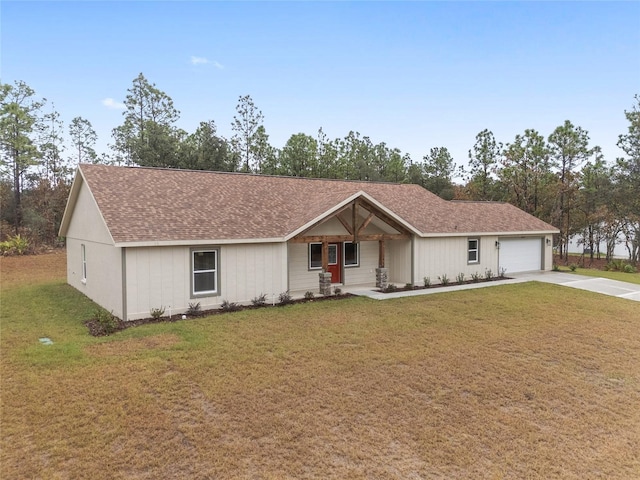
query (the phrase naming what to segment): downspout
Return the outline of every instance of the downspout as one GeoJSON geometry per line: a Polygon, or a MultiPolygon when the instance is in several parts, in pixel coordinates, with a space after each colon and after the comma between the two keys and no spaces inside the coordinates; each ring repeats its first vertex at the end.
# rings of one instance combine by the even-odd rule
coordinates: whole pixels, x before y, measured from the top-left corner
{"type": "Polygon", "coordinates": [[[126,263],[126,247],[121,247],[121,272],[122,276],[121,280],[122,290],[122,320],[127,321],[127,286],[126,263]]]}
{"type": "Polygon", "coordinates": [[[416,284],[415,273],[415,235],[412,235],[411,238],[411,284],[414,285],[416,284]]]}

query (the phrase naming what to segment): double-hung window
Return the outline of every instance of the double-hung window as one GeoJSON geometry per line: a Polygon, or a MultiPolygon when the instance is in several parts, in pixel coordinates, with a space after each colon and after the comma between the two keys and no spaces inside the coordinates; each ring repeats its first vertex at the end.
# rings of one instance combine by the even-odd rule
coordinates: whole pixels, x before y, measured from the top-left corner
{"type": "Polygon", "coordinates": [[[216,295],[219,293],[218,284],[218,274],[219,268],[218,249],[193,249],[192,254],[192,296],[199,296],[216,295]]]}
{"type": "Polygon", "coordinates": [[[479,263],[479,239],[468,239],[468,256],[467,260],[469,264],[475,263],[479,263]]]}
{"type": "Polygon", "coordinates": [[[309,270],[316,269],[322,269],[322,243],[309,243],[309,270]]]}
{"type": "Polygon", "coordinates": [[[86,249],[85,244],[81,244],[81,275],[82,273],[81,281],[82,283],[86,283],[87,277],[87,268],[86,249]]]}

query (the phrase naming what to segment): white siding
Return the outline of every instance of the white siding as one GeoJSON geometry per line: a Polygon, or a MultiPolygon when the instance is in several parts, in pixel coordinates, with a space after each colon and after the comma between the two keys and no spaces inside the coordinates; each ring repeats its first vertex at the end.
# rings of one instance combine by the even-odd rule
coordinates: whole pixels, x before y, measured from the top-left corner
{"type": "Polygon", "coordinates": [[[411,274],[411,240],[394,240],[392,241],[387,241],[385,247],[385,265],[389,270],[389,282],[399,284],[412,283],[411,274]]]}
{"type": "Polygon", "coordinates": [[[304,243],[290,243],[288,246],[288,256],[289,290],[308,290],[316,292],[319,288],[319,274],[322,269],[313,270],[309,270],[308,265],[308,244],[304,243]]]}
{"type": "Polygon", "coordinates": [[[376,241],[359,242],[360,256],[360,265],[357,267],[345,267],[343,270],[343,281],[344,285],[373,284],[375,283],[375,270],[378,264],[378,242],[376,241]]]}
{"type": "Polygon", "coordinates": [[[429,277],[432,283],[438,283],[438,278],[445,274],[453,282],[458,274],[463,273],[468,280],[473,273],[484,275],[486,270],[491,270],[494,274],[498,274],[498,251],[495,242],[499,239],[495,236],[487,236],[483,237],[463,237],[415,238],[415,281],[417,285],[423,282],[424,277],[429,277]],[[467,263],[468,242],[472,238],[480,239],[479,263],[467,263]]]}
{"type": "Polygon", "coordinates": [[[191,298],[191,249],[187,247],[160,247],[128,248],[126,269],[127,283],[127,305],[128,319],[146,318],[152,308],[171,308],[172,313],[182,313],[187,310],[189,303],[200,302],[202,309],[216,308],[223,300],[242,303],[250,303],[251,299],[261,294],[276,295],[286,290],[286,245],[282,243],[263,244],[223,245],[219,248],[219,296],[191,298]]]}
{"type": "Polygon", "coordinates": [[[67,232],[66,242],[67,258],[67,282],[93,300],[118,317],[122,317],[122,290],[121,249],[114,247],[110,235],[86,184],[82,184],[67,232]],[[81,245],[85,246],[87,273],[86,282],[82,278],[82,270],[81,245]]]}

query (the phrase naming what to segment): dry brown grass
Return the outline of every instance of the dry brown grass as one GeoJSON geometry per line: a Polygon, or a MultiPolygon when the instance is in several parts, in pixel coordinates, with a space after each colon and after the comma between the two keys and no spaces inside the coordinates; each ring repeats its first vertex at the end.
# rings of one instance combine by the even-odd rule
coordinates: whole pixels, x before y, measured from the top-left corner
{"type": "MultiPolygon", "coordinates": [[[[43,319],[31,319],[48,330],[56,343],[49,347],[24,342],[39,331],[14,313],[3,312],[2,363],[2,478],[233,478],[246,479],[315,478],[410,479],[453,478],[640,478],[640,310],[634,302],[554,286],[530,283],[380,302],[360,298],[238,313],[213,318],[138,327],[101,340],[89,337],[76,317],[61,317],[57,330],[43,319]]],[[[71,289],[60,286],[50,292],[34,289],[51,303],[50,315],[58,315],[57,298],[71,289]]]]}
{"type": "Polygon", "coordinates": [[[16,256],[6,257],[0,256],[0,285],[4,288],[9,288],[17,286],[35,285],[47,282],[58,281],[66,276],[66,254],[64,250],[60,250],[50,253],[38,255],[16,256]]]}

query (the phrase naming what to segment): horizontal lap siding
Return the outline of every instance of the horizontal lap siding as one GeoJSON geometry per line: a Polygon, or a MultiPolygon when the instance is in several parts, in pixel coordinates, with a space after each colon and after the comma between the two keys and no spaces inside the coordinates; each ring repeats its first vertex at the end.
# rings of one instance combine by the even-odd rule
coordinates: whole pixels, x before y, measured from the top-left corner
{"type": "Polygon", "coordinates": [[[317,291],[319,288],[319,275],[321,269],[308,270],[308,244],[300,243],[290,243],[288,248],[289,290],[304,290],[317,291]]]}
{"type": "Polygon", "coordinates": [[[152,247],[127,249],[127,306],[129,319],[134,319],[148,317],[151,309],[164,307],[168,315],[170,306],[173,314],[183,313],[188,309],[189,303],[200,303],[202,309],[217,308],[223,300],[242,303],[250,303],[251,299],[261,294],[279,293],[286,290],[286,244],[267,244],[225,245],[218,247],[220,252],[219,265],[219,296],[191,298],[191,249],[187,247],[152,247]]]}
{"type": "Polygon", "coordinates": [[[498,264],[497,249],[494,243],[498,240],[496,236],[490,236],[480,237],[473,236],[469,237],[415,238],[415,283],[421,283],[426,276],[434,283],[438,283],[438,277],[446,274],[450,281],[455,281],[457,275],[463,273],[466,279],[470,279],[471,274],[478,273],[483,276],[485,271],[490,269],[494,274],[498,274],[498,264]],[[478,238],[480,242],[480,262],[472,264],[467,263],[468,245],[468,239],[478,238]]]}
{"type": "Polygon", "coordinates": [[[343,271],[344,272],[343,279],[345,285],[372,284],[375,283],[375,269],[378,265],[378,242],[367,241],[369,242],[359,242],[360,254],[360,263],[358,267],[345,267],[343,271]]]}

